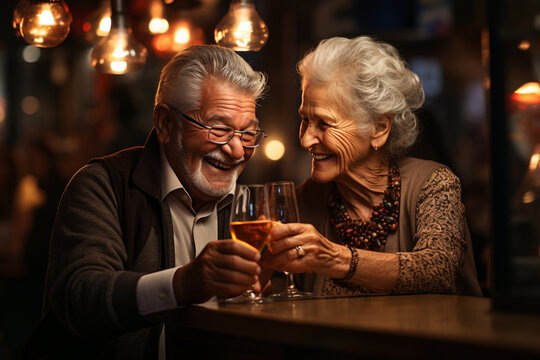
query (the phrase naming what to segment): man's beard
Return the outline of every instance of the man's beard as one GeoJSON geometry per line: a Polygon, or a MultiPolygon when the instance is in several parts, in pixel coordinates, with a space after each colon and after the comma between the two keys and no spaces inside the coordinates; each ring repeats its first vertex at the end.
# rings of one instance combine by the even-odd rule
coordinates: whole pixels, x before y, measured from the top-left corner
{"type": "Polygon", "coordinates": [[[229,164],[233,163],[238,164],[244,161],[244,158],[237,161],[231,159],[218,148],[211,151],[202,156],[200,159],[196,169],[192,171],[188,168],[183,150],[182,137],[179,135],[176,146],[181,155],[180,164],[185,179],[190,182],[191,185],[199,191],[213,198],[219,198],[229,193],[234,187],[239,174],[239,167],[236,167],[233,172],[229,176],[231,177],[229,186],[226,188],[216,188],[210,184],[202,173],[201,169],[204,157],[209,157],[222,162],[229,164]]]}

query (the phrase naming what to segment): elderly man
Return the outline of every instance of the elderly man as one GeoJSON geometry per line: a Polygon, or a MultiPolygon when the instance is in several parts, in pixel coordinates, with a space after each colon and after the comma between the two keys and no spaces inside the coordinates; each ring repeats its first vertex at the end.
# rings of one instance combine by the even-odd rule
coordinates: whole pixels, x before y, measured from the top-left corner
{"type": "MultiPolygon", "coordinates": [[[[265,136],[256,119],[256,103],[266,88],[266,76],[254,71],[236,52],[223,48],[205,45],[192,47],[176,55],[163,69],[155,99],[154,126],[144,147],[135,147],[93,161],[82,169],[72,178],[63,195],[53,229],[44,303],[45,317],[33,340],[50,343],[48,351],[74,352],[76,357],[129,359],[155,357],[162,328],[160,321],[164,310],[187,304],[202,302],[211,298],[237,295],[254,285],[258,291],[259,255],[256,251],[229,239],[228,214],[237,178],[265,136]],[[48,338],[40,338],[45,331],[48,338]]],[[[37,350],[39,345],[31,343],[29,349],[37,350]]]]}

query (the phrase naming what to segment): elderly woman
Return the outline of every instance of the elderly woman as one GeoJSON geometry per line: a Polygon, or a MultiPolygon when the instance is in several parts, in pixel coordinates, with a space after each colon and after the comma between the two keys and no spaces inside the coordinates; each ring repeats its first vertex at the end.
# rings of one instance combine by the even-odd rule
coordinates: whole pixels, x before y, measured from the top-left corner
{"type": "Polygon", "coordinates": [[[302,81],[302,101],[299,111],[301,122],[299,133],[301,146],[310,152],[312,159],[311,179],[306,180],[298,190],[298,199],[303,223],[275,226],[271,232],[273,253],[265,260],[265,266],[278,270],[304,274],[301,278],[301,287],[318,295],[351,295],[372,292],[397,294],[421,292],[481,295],[475,271],[469,232],[467,227],[459,180],[448,167],[434,162],[404,156],[417,137],[418,125],[414,111],[424,103],[424,93],[418,76],[408,69],[395,48],[387,44],[363,36],[352,39],[334,38],[324,40],[300,61],[298,68],[302,81]]]}

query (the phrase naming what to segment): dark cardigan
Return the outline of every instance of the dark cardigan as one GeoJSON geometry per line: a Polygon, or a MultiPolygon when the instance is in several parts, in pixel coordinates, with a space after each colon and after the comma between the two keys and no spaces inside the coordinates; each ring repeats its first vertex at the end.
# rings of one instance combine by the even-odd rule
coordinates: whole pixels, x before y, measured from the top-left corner
{"type": "MultiPolygon", "coordinates": [[[[169,268],[174,266],[174,239],[170,211],[166,203],[161,201],[160,154],[156,135],[152,130],[144,147],[136,147],[94,160],[77,172],[67,186],[59,206],[51,239],[50,262],[47,275],[44,302],[44,317],[26,347],[26,358],[59,358],[64,357],[81,358],[146,359],[157,358],[158,341],[161,330],[160,314],[144,317],[139,314],[136,299],[136,287],[139,278],[145,274],[169,268]]],[[[228,222],[229,206],[218,211],[218,238],[229,238],[228,222]]]]}

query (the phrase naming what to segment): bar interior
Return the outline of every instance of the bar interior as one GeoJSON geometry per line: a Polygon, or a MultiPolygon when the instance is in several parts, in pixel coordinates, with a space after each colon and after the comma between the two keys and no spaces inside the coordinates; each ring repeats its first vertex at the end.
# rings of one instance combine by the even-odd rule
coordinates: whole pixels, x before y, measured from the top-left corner
{"type": "MultiPolygon", "coordinates": [[[[280,359],[349,357],[377,359],[540,358],[540,0],[89,0],[5,0],[1,2],[0,63],[0,359],[62,358],[79,354],[80,358],[157,359],[200,358],[280,359]],[[363,114],[382,114],[375,126],[383,135],[349,143],[340,122],[352,102],[344,100],[321,115],[321,108],[354,92],[338,93],[329,76],[339,83],[353,77],[355,46],[371,46],[369,38],[391,45],[422,85],[423,103],[400,112],[416,114],[417,141],[405,147],[407,159],[418,158],[445,165],[443,182],[458,179],[446,187],[412,189],[411,178],[437,173],[427,163],[385,162],[384,185],[377,193],[366,214],[348,180],[361,178],[355,188],[370,188],[361,164],[357,178],[341,163],[375,159],[394,159],[390,147],[395,139],[397,111],[372,107],[363,114]],[[199,109],[173,103],[162,70],[179,53],[207,45],[217,45],[266,80],[264,93],[234,87],[218,74],[204,79],[199,109]],[[133,191],[131,179],[119,185],[113,181],[103,189],[84,184],[108,172],[87,174],[80,169],[89,163],[106,168],[118,163],[103,157],[134,146],[150,149],[153,140],[158,167],[145,168],[144,184],[159,176],[157,196],[166,211],[133,191]],[[210,257],[214,252],[237,252],[257,266],[256,285],[229,292],[218,290],[229,280],[224,278],[213,288],[205,283],[205,271],[226,265],[210,257]],[[233,184],[260,184],[270,211],[247,215],[237,209],[237,200],[258,209],[259,204],[237,193],[255,194],[259,189],[233,184]],[[175,268],[187,271],[168,272],[169,290],[156,292],[157,303],[171,301],[173,306],[145,305],[157,280],[150,275],[175,268]],[[229,180],[230,167],[240,167],[229,190],[214,196],[197,187],[197,179],[207,176],[206,186],[229,180]],[[165,192],[163,163],[169,159],[168,171],[183,192],[176,201],[187,206],[179,211],[165,192]],[[292,198],[300,210],[288,218],[275,218],[272,212],[287,199],[285,182],[292,182],[292,198]],[[234,246],[242,236],[252,236],[257,230],[278,240],[248,245],[249,253],[234,246]],[[349,65],[340,68],[319,59],[340,47],[338,38],[359,40],[333,59],[349,65]],[[283,241],[278,222],[312,224],[283,241]],[[456,193],[464,207],[463,219],[444,227],[462,205],[441,210],[456,193]],[[205,118],[221,100],[224,95],[233,116],[205,118]],[[201,157],[198,170],[192,170],[189,155],[174,165],[174,149],[201,157]],[[329,247],[339,254],[322,262],[313,252],[329,247]],[[179,252],[178,237],[190,234],[185,257],[179,252]],[[447,256],[413,257],[427,249],[451,253],[447,256]],[[412,212],[410,240],[402,240],[409,212],[412,212]],[[169,138],[177,130],[185,133],[176,149],[169,138]],[[96,215],[116,206],[122,210],[109,217],[96,215]],[[195,269],[206,255],[213,267],[195,269]],[[324,39],[335,39],[335,47],[323,50],[324,39]],[[256,129],[244,120],[256,113],[256,129]],[[233,228],[246,221],[260,228],[233,228]],[[345,154],[358,150],[364,157],[347,158],[345,154]],[[130,188],[119,198],[116,185],[130,188]],[[108,200],[100,207],[92,205],[114,192],[108,200]],[[304,235],[313,228],[323,239],[304,235]],[[373,252],[378,263],[368,270],[373,252]],[[232,302],[229,295],[250,296],[232,302]],[[107,242],[114,234],[120,242],[107,242]],[[447,270],[456,261],[456,270],[447,270]]],[[[187,86],[175,95],[190,99],[187,86]]]]}

